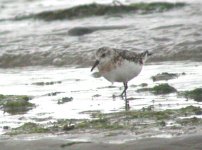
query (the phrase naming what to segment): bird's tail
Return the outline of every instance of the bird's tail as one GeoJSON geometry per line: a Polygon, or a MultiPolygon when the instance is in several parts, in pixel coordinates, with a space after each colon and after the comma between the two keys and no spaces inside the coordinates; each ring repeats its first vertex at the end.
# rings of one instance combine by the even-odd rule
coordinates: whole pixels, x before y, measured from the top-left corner
{"type": "Polygon", "coordinates": [[[141,53],[141,57],[143,61],[143,63],[147,61],[145,60],[149,59],[147,58],[153,54],[147,50],[141,53]]]}

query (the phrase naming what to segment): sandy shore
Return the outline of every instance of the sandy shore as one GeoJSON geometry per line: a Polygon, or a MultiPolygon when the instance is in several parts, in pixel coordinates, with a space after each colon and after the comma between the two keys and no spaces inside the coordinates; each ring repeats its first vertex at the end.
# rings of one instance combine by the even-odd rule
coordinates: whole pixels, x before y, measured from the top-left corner
{"type": "Polygon", "coordinates": [[[1,140],[0,143],[0,149],[3,150],[14,150],[12,149],[19,150],[59,150],[63,149],[74,150],[101,150],[105,149],[110,150],[201,150],[202,148],[202,134],[193,135],[185,136],[170,138],[151,138],[138,140],[127,142],[123,144],[119,144],[99,143],[74,143],[65,139],[59,137],[43,138],[35,140],[26,140],[18,139],[12,140],[14,139],[1,140]]]}

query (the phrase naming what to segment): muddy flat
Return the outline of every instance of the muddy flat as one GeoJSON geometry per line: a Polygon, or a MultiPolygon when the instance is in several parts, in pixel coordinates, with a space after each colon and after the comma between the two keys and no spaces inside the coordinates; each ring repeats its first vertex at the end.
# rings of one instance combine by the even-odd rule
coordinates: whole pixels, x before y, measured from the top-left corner
{"type": "Polygon", "coordinates": [[[202,146],[202,134],[196,134],[194,135],[185,136],[170,138],[149,138],[143,139],[127,142],[123,144],[107,143],[107,141],[98,143],[94,142],[93,143],[89,142],[73,142],[59,137],[43,138],[35,140],[25,140],[19,139],[15,140],[11,139],[5,140],[0,141],[0,146],[1,150],[14,150],[12,149],[19,150],[59,150],[63,149],[74,150],[101,150],[105,149],[110,150],[201,150],[202,146]]]}

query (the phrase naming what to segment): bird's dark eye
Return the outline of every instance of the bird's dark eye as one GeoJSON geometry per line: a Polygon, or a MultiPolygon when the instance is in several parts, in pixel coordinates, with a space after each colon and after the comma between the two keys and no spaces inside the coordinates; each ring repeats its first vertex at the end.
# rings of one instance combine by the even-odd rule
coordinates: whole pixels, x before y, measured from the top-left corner
{"type": "Polygon", "coordinates": [[[105,53],[100,56],[103,58],[107,55],[105,53]]]}

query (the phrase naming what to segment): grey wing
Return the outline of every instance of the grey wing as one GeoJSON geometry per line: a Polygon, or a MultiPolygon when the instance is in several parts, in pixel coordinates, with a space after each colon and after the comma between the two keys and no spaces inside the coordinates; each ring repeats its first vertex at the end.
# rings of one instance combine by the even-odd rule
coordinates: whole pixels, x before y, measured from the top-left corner
{"type": "Polygon", "coordinates": [[[132,61],[136,63],[141,63],[142,61],[142,60],[139,54],[138,53],[126,50],[118,50],[117,48],[117,51],[120,57],[123,57],[121,58],[125,59],[129,61],[132,61]]]}

